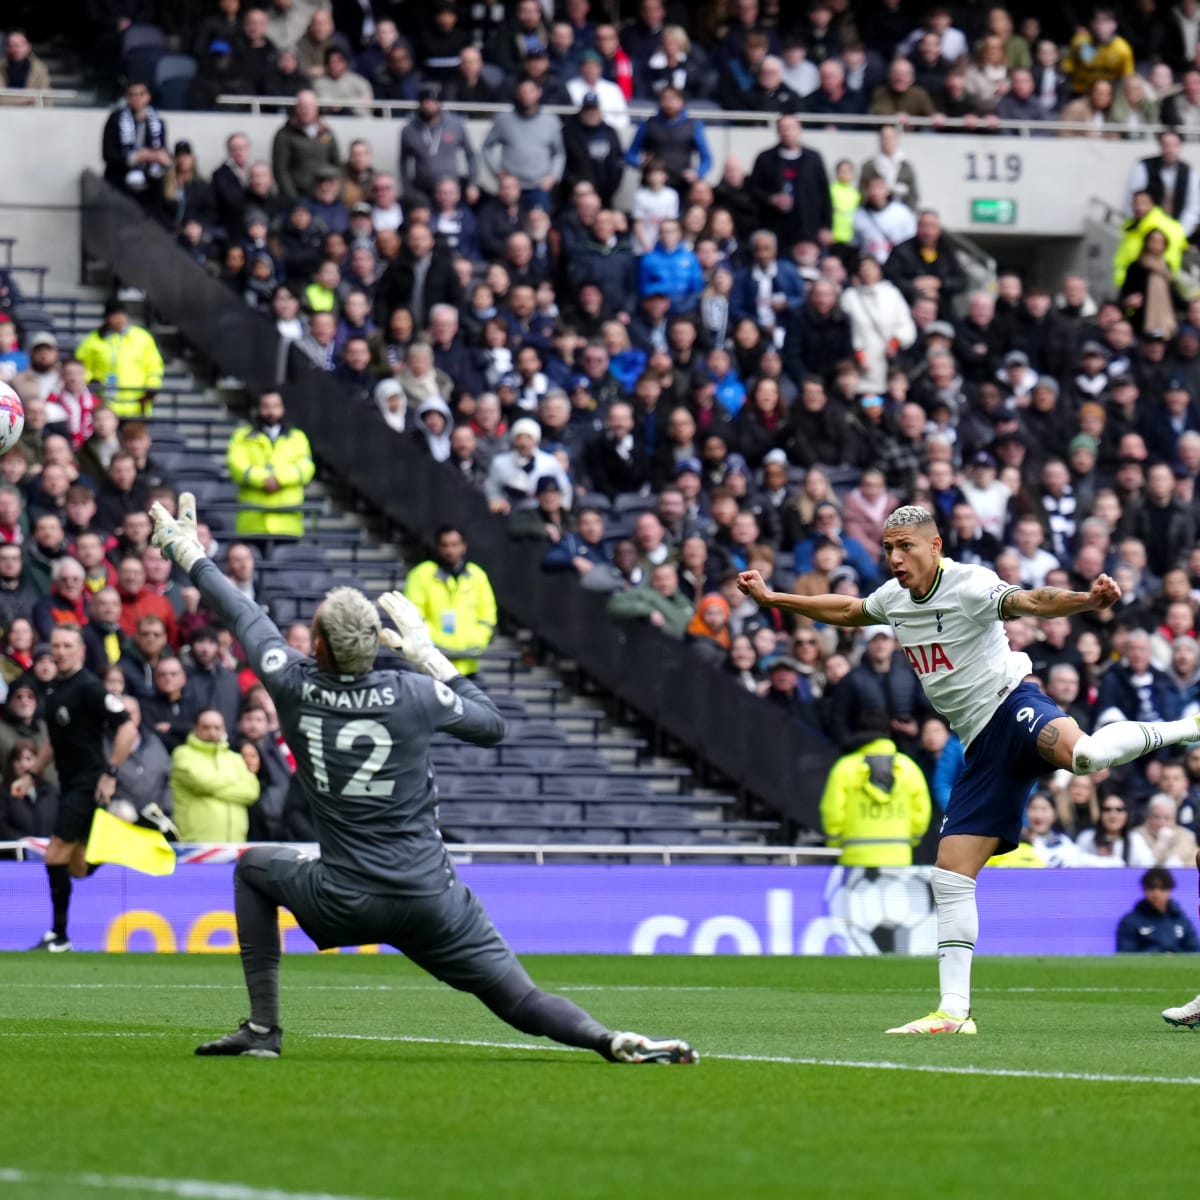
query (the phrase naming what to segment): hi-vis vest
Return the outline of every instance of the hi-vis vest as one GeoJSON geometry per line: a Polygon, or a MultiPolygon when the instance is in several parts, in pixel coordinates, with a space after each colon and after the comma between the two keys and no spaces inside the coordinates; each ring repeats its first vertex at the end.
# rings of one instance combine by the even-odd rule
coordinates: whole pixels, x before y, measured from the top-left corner
{"type": "Polygon", "coordinates": [[[829,775],[821,804],[821,816],[829,845],[842,848],[841,864],[872,867],[912,865],[912,848],[918,843],[929,825],[931,810],[930,795],[923,773],[913,760],[898,752],[891,738],[878,738],[839,759],[829,775]]]}
{"type": "Polygon", "coordinates": [[[233,432],[227,451],[227,463],[230,476],[238,489],[239,510],[235,530],[242,535],[275,535],[301,537],[304,531],[300,507],[304,499],[304,488],[313,478],[315,470],[309,442],[305,434],[297,428],[286,428],[273,443],[265,433],[250,425],[242,425],[233,432]],[[272,475],[282,486],[271,494],[263,490],[263,485],[272,475]]]}

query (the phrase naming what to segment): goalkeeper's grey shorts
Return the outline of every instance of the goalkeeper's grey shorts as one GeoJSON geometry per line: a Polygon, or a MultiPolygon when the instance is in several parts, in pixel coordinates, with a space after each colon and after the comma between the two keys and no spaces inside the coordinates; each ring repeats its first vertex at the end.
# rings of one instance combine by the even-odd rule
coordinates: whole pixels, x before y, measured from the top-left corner
{"type": "Polygon", "coordinates": [[[291,848],[276,846],[250,847],[239,860],[236,878],[244,886],[249,886],[289,909],[302,929],[322,949],[370,944],[392,945],[433,976],[455,988],[475,994],[489,990],[504,979],[518,960],[489,918],[477,897],[453,875],[448,888],[437,896],[407,897],[367,894],[328,879],[321,862],[291,848]]]}

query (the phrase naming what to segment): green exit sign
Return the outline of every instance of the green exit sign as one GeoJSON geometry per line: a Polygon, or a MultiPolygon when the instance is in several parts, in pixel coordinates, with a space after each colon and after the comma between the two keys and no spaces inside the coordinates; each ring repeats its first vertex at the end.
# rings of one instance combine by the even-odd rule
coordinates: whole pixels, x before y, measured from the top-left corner
{"type": "Polygon", "coordinates": [[[973,199],[971,203],[971,222],[1001,225],[1011,225],[1016,223],[1017,205],[1016,201],[1011,199],[973,199]]]}

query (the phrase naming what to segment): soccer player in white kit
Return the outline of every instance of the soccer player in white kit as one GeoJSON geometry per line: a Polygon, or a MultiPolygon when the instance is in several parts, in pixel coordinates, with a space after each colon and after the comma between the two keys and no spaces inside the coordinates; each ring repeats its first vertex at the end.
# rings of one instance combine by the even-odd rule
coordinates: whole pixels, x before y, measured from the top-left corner
{"type": "Polygon", "coordinates": [[[1086,593],[1051,587],[1028,590],[1006,583],[984,566],[959,564],[941,556],[942,543],[931,512],[913,504],[895,510],[885,523],[882,545],[893,578],[864,599],[834,595],[806,597],[770,591],[757,571],[740,573],[737,586],[760,605],[777,607],[822,623],[843,626],[889,625],[935,709],[946,718],[966,747],[966,766],[953,788],[941,829],[937,860],[931,879],[937,914],[941,1000],[935,1012],[887,1031],[895,1034],[977,1033],[971,1014],[970,971],[978,929],[976,878],[989,858],[1017,847],[1025,804],[1037,779],[1054,767],[1083,775],[1130,761],[1164,746],[1200,740],[1200,716],[1172,722],[1115,722],[1087,735],[1034,684],[1023,682],[1032,670],[1028,655],[1010,650],[1001,622],[1018,616],[1055,617],[1111,608],[1122,595],[1116,582],[1102,573],[1086,593]]]}
{"type": "MultiPolygon", "coordinates": [[[[1200,1028],[1200,993],[1184,1005],[1169,1007],[1162,1011],[1162,1015],[1167,1024],[1177,1027],[1196,1029],[1200,1028]]],[[[1198,870],[1200,870],[1200,850],[1198,850],[1195,861],[1198,870]]]]}

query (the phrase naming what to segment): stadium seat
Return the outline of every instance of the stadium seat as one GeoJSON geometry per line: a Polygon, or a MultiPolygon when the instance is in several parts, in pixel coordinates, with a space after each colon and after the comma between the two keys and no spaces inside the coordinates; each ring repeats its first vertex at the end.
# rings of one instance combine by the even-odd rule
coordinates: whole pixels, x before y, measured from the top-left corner
{"type": "Polygon", "coordinates": [[[610,499],[605,494],[594,492],[586,492],[576,498],[574,502],[574,511],[589,508],[594,509],[606,515],[610,513],[612,506],[610,499]]]}
{"type": "Polygon", "coordinates": [[[185,110],[188,106],[187,102],[190,85],[196,73],[198,64],[193,57],[182,54],[165,54],[155,65],[154,88],[155,104],[158,109],[165,111],[185,110]]]}
{"type": "Polygon", "coordinates": [[[618,514],[639,514],[645,512],[653,512],[657,506],[657,497],[653,495],[631,494],[621,494],[616,497],[613,503],[613,510],[618,514]]]}
{"type": "Polygon", "coordinates": [[[121,35],[121,50],[123,55],[142,49],[158,49],[165,53],[169,47],[165,32],[156,25],[145,23],[133,23],[128,26],[121,35]]]}
{"type": "Polygon", "coordinates": [[[497,820],[497,812],[500,806],[496,804],[492,804],[456,801],[439,802],[438,809],[438,817],[439,825],[444,826],[456,825],[463,828],[469,828],[473,822],[484,823],[497,820]]]}
{"type": "Polygon", "coordinates": [[[455,799],[476,796],[490,796],[505,797],[532,796],[538,794],[537,778],[517,775],[505,776],[464,776],[438,771],[436,778],[439,793],[455,799]]]}
{"type": "Polygon", "coordinates": [[[126,52],[123,57],[124,72],[129,79],[152,84],[159,62],[165,53],[164,47],[156,46],[139,46],[126,52]]]}
{"type": "Polygon", "coordinates": [[[636,805],[628,804],[596,802],[588,802],[583,807],[583,815],[585,820],[615,824],[627,824],[632,825],[638,823],[641,810],[636,805]]]}
{"type": "Polygon", "coordinates": [[[584,769],[600,770],[605,768],[610,764],[594,751],[585,749],[569,748],[564,750],[556,752],[552,763],[557,770],[566,771],[584,769]]]}
{"type": "Polygon", "coordinates": [[[496,819],[514,823],[525,822],[558,823],[563,824],[581,821],[580,806],[564,802],[539,802],[507,803],[497,806],[496,819]]]}
{"type": "Polygon", "coordinates": [[[693,826],[697,824],[694,814],[683,808],[673,808],[668,806],[658,807],[643,806],[637,810],[636,823],[646,825],[693,826]]]}
{"type": "Polygon", "coordinates": [[[513,697],[507,697],[493,694],[490,698],[497,709],[505,717],[506,721],[521,720],[528,719],[528,709],[520,699],[513,697]]]}
{"type": "Polygon", "coordinates": [[[652,794],[650,787],[641,781],[603,775],[583,776],[578,774],[546,777],[541,792],[546,795],[567,795],[583,799],[588,799],[604,797],[638,799],[647,798],[652,794]]]}
{"type": "Polygon", "coordinates": [[[278,565],[286,565],[299,568],[303,566],[316,565],[323,569],[327,568],[328,560],[324,550],[301,542],[289,541],[287,542],[276,542],[271,545],[269,556],[271,562],[278,565]]]}
{"type": "Polygon", "coordinates": [[[637,844],[670,846],[677,845],[681,846],[698,845],[703,843],[704,839],[695,831],[686,829],[635,829],[630,830],[631,844],[637,844]]]}
{"type": "Polygon", "coordinates": [[[214,463],[209,459],[200,459],[193,456],[182,456],[177,460],[179,464],[173,474],[173,481],[180,485],[189,485],[201,481],[227,482],[227,476],[223,468],[214,463]]]}
{"type": "Polygon", "coordinates": [[[563,730],[555,724],[547,721],[528,720],[510,722],[508,733],[508,742],[533,743],[545,743],[564,744],[568,739],[563,730]]]}

